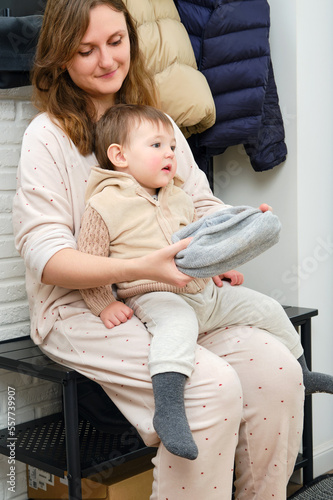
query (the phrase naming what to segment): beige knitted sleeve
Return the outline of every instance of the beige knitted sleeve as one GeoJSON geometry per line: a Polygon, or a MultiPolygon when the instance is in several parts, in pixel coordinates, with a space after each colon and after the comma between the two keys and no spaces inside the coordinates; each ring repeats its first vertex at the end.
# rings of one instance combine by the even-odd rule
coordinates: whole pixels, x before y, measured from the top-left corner
{"type": "MultiPolygon", "coordinates": [[[[105,223],[99,213],[91,207],[88,207],[85,211],[81,223],[81,227],[78,242],[78,250],[82,252],[100,256],[109,256],[109,247],[110,239],[109,232],[105,223]]],[[[81,295],[92,313],[98,316],[107,305],[116,300],[112,292],[111,285],[87,289],[80,290],[81,295]]]]}

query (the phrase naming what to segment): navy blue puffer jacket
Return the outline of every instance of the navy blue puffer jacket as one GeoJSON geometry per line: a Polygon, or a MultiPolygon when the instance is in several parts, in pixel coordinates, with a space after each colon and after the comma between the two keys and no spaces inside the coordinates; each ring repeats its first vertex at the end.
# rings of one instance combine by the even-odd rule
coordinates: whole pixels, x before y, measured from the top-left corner
{"type": "Polygon", "coordinates": [[[270,169],[284,161],[288,152],[284,140],[284,129],[272,67],[269,42],[270,12],[267,0],[175,0],[176,7],[190,37],[199,69],[206,77],[214,98],[216,109],[216,123],[203,133],[191,137],[189,141],[200,167],[203,159],[222,153],[228,146],[244,144],[254,170],[261,171],[270,169]]]}

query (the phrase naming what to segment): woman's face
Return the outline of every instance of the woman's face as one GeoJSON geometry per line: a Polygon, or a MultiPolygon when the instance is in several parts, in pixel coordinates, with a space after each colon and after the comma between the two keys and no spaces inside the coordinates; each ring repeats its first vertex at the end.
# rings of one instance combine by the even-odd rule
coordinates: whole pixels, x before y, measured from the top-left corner
{"type": "Polygon", "coordinates": [[[99,114],[103,113],[108,107],[114,103],[114,95],[121,87],[128,73],[130,64],[130,41],[124,14],[114,10],[107,5],[99,5],[90,10],[90,19],[88,28],[81,41],[78,51],[66,67],[73,82],[91,97],[99,114]]]}

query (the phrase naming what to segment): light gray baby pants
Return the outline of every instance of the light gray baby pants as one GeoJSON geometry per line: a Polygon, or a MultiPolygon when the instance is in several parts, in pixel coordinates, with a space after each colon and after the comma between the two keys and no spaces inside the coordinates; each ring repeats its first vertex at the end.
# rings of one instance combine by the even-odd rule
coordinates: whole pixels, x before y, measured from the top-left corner
{"type": "Polygon", "coordinates": [[[197,294],[177,294],[169,292],[152,292],[127,299],[126,304],[133,309],[135,314],[146,326],[152,337],[149,360],[149,367],[151,375],[170,371],[177,372],[190,376],[194,366],[194,355],[198,334],[206,332],[219,328],[227,328],[233,326],[251,326],[266,330],[287,346],[292,353],[297,359],[302,355],[303,351],[298,334],[282,307],[277,301],[265,295],[242,286],[232,286],[226,281],[221,289],[211,280],[202,292],[197,294]]]}

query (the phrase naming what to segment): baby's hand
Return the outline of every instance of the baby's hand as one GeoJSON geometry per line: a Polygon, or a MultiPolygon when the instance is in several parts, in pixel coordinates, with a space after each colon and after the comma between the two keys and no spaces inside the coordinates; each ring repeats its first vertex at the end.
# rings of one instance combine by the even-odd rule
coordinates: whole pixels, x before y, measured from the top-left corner
{"type": "Polygon", "coordinates": [[[243,284],[244,280],[244,275],[236,270],[232,270],[230,271],[222,274],[218,276],[215,276],[212,278],[214,282],[218,287],[222,287],[223,285],[223,281],[221,280],[225,279],[229,281],[232,286],[239,285],[243,284]]]}
{"type": "Polygon", "coordinates": [[[110,329],[123,323],[124,323],[133,316],[133,310],[123,303],[119,301],[115,301],[110,304],[106,307],[104,309],[100,314],[100,318],[101,318],[106,328],[110,329]]]}
{"type": "Polygon", "coordinates": [[[273,211],[272,207],[265,203],[264,203],[260,205],[259,208],[262,212],[271,211],[273,211]]]}

